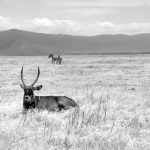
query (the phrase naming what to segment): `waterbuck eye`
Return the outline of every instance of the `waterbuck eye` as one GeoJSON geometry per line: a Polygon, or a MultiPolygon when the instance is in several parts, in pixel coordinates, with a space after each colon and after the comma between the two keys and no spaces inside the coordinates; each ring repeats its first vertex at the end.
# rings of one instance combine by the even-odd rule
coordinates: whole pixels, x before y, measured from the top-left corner
{"type": "Polygon", "coordinates": [[[29,89],[25,89],[26,92],[31,92],[33,90],[29,89]]]}

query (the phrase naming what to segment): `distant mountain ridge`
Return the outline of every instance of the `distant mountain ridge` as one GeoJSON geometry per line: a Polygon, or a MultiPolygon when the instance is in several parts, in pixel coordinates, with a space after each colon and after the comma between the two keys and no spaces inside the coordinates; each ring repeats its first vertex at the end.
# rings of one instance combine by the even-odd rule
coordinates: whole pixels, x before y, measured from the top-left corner
{"type": "Polygon", "coordinates": [[[95,36],[75,36],[69,35],[53,34],[49,34],[37,33],[26,31],[14,29],[10,29],[12,30],[1,31],[0,34],[0,55],[32,55],[30,56],[39,55],[48,55],[49,53],[62,54],[115,54],[113,53],[118,54],[139,53],[150,53],[150,33],[146,33],[134,35],[130,35],[120,34],[112,35],[106,34],[95,36]]]}

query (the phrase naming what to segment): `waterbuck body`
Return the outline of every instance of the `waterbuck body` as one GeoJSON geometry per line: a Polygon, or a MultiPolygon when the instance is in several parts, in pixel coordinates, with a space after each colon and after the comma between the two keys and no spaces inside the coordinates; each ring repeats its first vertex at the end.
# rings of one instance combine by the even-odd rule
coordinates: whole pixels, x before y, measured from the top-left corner
{"type": "Polygon", "coordinates": [[[69,109],[71,107],[77,107],[77,103],[76,105],[75,101],[68,97],[64,96],[35,96],[34,93],[35,90],[40,90],[43,86],[41,85],[34,87],[34,85],[37,81],[39,77],[40,73],[40,70],[38,66],[38,73],[37,77],[33,83],[29,86],[25,85],[25,83],[23,77],[23,68],[22,66],[21,73],[21,79],[23,84],[20,84],[21,87],[24,91],[23,102],[23,106],[24,110],[32,109],[37,108],[39,110],[57,111],[66,110],[64,109],[69,109]]]}
{"type": "Polygon", "coordinates": [[[36,108],[40,110],[56,111],[60,111],[64,109],[65,111],[65,109],[69,109],[71,107],[76,107],[77,105],[72,99],[65,96],[35,96],[33,100],[33,101],[28,102],[24,101],[24,105],[23,103],[24,109],[28,110],[26,109],[32,109],[36,108]]]}
{"type": "Polygon", "coordinates": [[[59,55],[49,54],[48,58],[52,58],[52,63],[61,64],[62,60],[62,59],[59,55]]]}

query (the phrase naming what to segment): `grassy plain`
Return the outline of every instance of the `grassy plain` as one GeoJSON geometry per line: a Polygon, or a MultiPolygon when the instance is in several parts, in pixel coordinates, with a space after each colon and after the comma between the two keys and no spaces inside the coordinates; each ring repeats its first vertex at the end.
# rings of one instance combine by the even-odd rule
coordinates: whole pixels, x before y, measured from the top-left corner
{"type": "Polygon", "coordinates": [[[61,65],[51,64],[51,61],[46,56],[26,57],[0,57],[0,150],[149,150],[150,148],[150,55],[122,55],[98,56],[63,56],[63,64],[61,65]],[[37,66],[40,66],[41,73],[37,85],[42,83],[43,87],[40,91],[36,92],[37,95],[65,95],[75,100],[79,105],[80,109],[72,109],[60,112],[49,112],[45,111],[41,112],[33,111],[28,112],[26,116],[22,114],[23,91],[20,87],[20,73],[22,64],[24,67],[24,77],[27,84],[29,84],[33,81],[37,74],[37,66]]]}

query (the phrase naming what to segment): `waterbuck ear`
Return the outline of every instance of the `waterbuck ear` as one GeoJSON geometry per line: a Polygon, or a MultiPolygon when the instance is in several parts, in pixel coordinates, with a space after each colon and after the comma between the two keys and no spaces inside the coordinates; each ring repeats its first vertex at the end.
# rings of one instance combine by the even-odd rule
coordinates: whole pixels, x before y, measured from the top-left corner
{"type": "Polygon", "coordinates": [[[20,86],[23,90],[24,88],[23,84],[20,84],[20,86]]]}
{"type": "Polygon", "coordinates": [[[32,90],[39,90],[44,86],[40,85],[32,88],[34,89],[32,90]]]}

